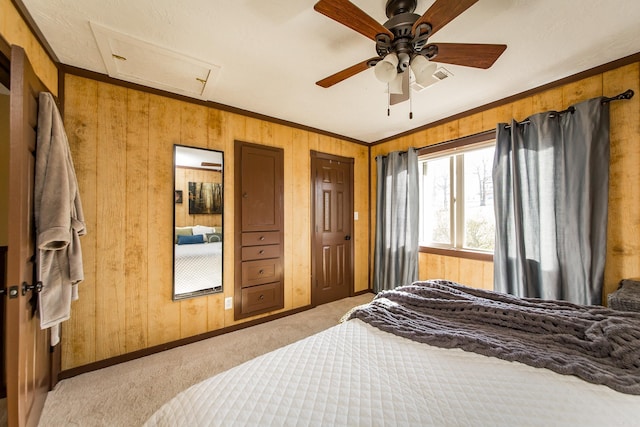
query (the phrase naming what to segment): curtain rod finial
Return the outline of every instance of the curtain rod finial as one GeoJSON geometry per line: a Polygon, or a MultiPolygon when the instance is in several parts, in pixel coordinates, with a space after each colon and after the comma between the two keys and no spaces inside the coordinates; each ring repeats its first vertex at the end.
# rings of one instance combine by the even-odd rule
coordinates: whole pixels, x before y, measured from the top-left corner
{"type": "Polygon", "coordinates": [[[625,99],[630,99],[634,96],[634,92],[632,89],[628,89],[628,90],[621,94],[620,96],[625,99]]]}
{"type": "Polygon", "coordinates": [[[612,97],[608,98],[604,98],[603,103],[605,103],[616,100],[627,100],[631,99],[634,95],[634,91],[631,89],[629,89],[624,92],[612,97]]]}

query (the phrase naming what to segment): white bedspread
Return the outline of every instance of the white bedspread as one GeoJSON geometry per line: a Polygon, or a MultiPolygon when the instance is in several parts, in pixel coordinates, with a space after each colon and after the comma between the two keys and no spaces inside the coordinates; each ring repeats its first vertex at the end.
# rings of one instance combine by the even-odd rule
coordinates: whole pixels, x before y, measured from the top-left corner
{"type": "Polygon", "coordinates": [[[585,382],[576,377],[454,349],[443,349],[412,341],[381,331],[356,319],[252,360],[195,385],[178,395],[158,410],[147,422],[146,426],[267,426],[329,425],[334,426],[375,426],[379,425],[450,426],[468,425],[477,426],[602,426],[606,425],[627,426],[638,425],[640,418],[640,396],[622,394],[606,387],[585,382]]]}
{"type": "Polygon", "coordinates": [[[205,289],[222,289],[222,242],[214,242],[212,243],[191,244],[183,245],[175,245],[175,256],[174,285],[176,294],[181,294],[193,292],[205,289]]]}

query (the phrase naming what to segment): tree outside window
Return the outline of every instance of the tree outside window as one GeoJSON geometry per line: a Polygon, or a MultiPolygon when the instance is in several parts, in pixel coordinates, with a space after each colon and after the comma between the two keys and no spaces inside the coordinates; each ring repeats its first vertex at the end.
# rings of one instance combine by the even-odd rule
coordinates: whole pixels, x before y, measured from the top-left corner
{"type": "Polygon", "coordinates": [[[444,248],[493,252],[495,237],[495,223],[493,205],[492,169],[494,153],[494,143],[488,146],[485,142],[481,147],[468,147],[458,150],[454,153],[432,154],[420,160],[422,176],[420,193],[421,197],[420,210],[420,245],[444,248]]]}

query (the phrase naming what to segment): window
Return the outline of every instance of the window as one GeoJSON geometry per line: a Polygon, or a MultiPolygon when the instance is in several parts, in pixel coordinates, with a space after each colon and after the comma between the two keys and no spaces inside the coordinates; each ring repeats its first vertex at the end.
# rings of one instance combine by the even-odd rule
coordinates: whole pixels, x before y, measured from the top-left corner
{"type": "Polygon", "coordinates": [[[484,142],[436,151],[419,156],[420,186],[420,246],[444,249],[477,251],[482,252],[494,252],[495,226],[493,199],[492,170],[495,145],[495,140],[486,141],[486,137],[484,142]]]}

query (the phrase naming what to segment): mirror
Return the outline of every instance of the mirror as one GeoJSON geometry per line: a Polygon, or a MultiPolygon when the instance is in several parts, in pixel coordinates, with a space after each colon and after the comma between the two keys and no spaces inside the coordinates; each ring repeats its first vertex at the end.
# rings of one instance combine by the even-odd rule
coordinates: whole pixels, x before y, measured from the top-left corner
{"type": "Polygon", "coordinates": [[[176,300],[214,293],[222,292],[223,238],[223,152],[219,151],[175,145],[174,150],[174,219],[173,248],[174,264],[173,299],[176,300]]]}

